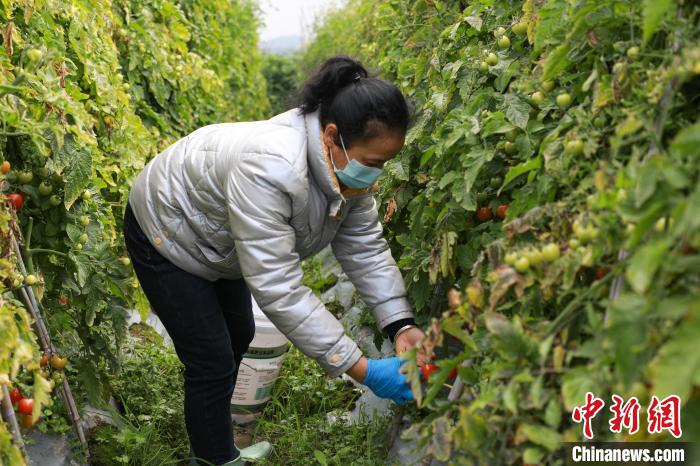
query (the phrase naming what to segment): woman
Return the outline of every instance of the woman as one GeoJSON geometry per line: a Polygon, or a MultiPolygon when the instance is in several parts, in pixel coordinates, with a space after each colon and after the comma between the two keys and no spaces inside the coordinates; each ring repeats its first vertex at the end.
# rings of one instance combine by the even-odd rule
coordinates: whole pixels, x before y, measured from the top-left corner
{"type": "Polygon", "coordinates": [[[402,404],[413,398],[397,357],[373,360],[364,357],[355,342],[345,335],[341,324],[302,282],[301,260],[329,246],[381,327],[395,342],[397,354],[411,347],[425,335],[415,325],[400,272],[382,235],[372,188],[384,164],[401,150],[409,123],[409,110],[404,97],[394,85],[370,76],[360,63],[346,56],[329,58],[301,89],[301,105],[266,121],[213,124],[204,127],[179,140],[149,162],[132,186],[124,221],[126,244],[142,288],[173,341],[175,349],[185,368],[185,421],[194,456],[213,464],[239,465],[249,455],[269,454],[269,444],[262,443],[242,452],[234,445],[229,407],[239,365],[255,333],[250,293],[270,320],[306,355],[315,359],[332,378],[344,373],[369,387],[375,394],[402,404]]]}

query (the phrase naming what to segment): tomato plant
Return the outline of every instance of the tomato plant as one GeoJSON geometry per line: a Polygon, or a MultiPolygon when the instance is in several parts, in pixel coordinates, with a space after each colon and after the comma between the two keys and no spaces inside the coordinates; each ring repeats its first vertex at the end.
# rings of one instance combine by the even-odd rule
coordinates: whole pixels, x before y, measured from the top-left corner
{"type": "MultiPolygon", "coordinates": [[[[699,33],[695,23],[700,7],[686,2],[638,2],[545,0],[452,2],[412,0],[356,1],[328,16],[302,61],[309,65],[334,49],[353,54],[380,70],[383,77],[399,85],[416,106],[416,122],[407,135],[404,150],[386,165],[380,219],[389,204],[393,213],[383,225],[419,317],[435,316],[436,293],[446,289],[481,290],[483,300],[451,301],[442,317],[431,323],[431,344],[442,345],[445,334],[458,338],[462,346],[445,356],[445,361],[470,359],[465,392],[458,401],[448,403],[436,381],[423,396],[417,367],[408,367],[416,401],[430,413],[415,420],[412,430],[439,460],[481,464],[561,464],[555,453],[562,441],[581,441],[580,427],[571,421],[571,412],[589,390],[603,397],[613,393],[638,396],[643,405],[653,395],[678,394],[683,401],[683,420],[699,432],[700,406],[697,388],[700,361],[680,362],[673,354],[691,354],[700,335],[699,248],[700,166],[697,162],[700,127],[695,104],[700,76],[699,33]],[[506,203],[508,222],[474,222],[482,208],[494,209],[506,203]],[[502,177],[501,186],[491,186],[493,177],[502,177]]],[[[627,440],[604,430],[595,433],[598,439],[627,440]]],[[[644,432],[634,435],[635,441],[651,438],[644,432]]]]}
{"type": "MultiPolygon", "coordinates": [[[[48,402],[49,385],[59,380],[45,380],[28,315],[15,304],[20,296],[8,289],[32,283],[50,334],[61,355],[42,362],[58,367],[67,364],[78,375],[69,382],[80,386],[93,404],[105,401],[109,395],[109,373],[116,373],[129,310],[148,311],[148,302],[134,283],[133,271],[116,257],[126,255],[120,227],[131,182],[151,157],[188,132],[213,122],[262,119],[268,110],[257,43],[257,19],[252,2],[115,0],[95,10],[95,3],[81,0],[35,4],[8,0],[0,8],[3,30],[3,97],[0,101],[3,131],[0,141],[2,156],[3,189],[18,218],[1,211],[2,251],[11,251],[6,226],[16,228],[28,277],[21,279],[10,256],[0,258],[8,263],[0,267],[7,294],[0,308],[0,376],[34,378],[33,386],[25,381],[23,391],[42,407],[48,402]]],[[[0,422],[0,464],[22,464],[18,451],[10,445],[4,424],[0,422]]]]}

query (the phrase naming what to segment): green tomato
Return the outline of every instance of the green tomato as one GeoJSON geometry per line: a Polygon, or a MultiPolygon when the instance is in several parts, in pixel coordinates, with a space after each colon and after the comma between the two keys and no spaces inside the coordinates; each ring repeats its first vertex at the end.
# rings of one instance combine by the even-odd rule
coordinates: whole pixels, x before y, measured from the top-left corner
{"type": "Polygon", "coordinates": [[[513,129],[513,130],[508,131],[505,135],[506,140],[510,142],[515,142],[516,139],[518,135],[518,131],[517,129],[513,129]]]}
{"type": "Polygon", "coordinates": [[[26,184],[30,183],[33,179],[33,173],[28,171],[23,171],[18,174],[17,181],[21,184],[26,184]]]}
{"type": "Polygon", "coordinates": [[[79,220],[82,225],[84,226],[88,226],[90,223],[90,219],[88,216],[82,215],[79,220]]]}
{"type": "Polygon", "coordinates": [[[84,248],[83,247],[82,243],[79,243],[79,242],[75,244],[75,250],[80,251],[84,248]]]}
{"type": "Polygon", "coordinates": [[[528,260],[530,265],[537,265],[542,262],[543,258],[542,254],[539,250],[535,249],[530,249],[523,253],[524,257],[528,260]]]}
{"type": "Polygon", "coordinates": [[[518,258],[518,254],[514,252],[510,252],[505,255],[505,263],[508,265],[513,266],[516,262],[518,258]]]}
{"type": "Polygon", "coordinates": [[[565,145],[565,151],[569,153],[576,154],[574,155],[580,154],[583,152],[584,144],[582,140],[578,139],[574,139],[574,140],[567,141],[565,145]]]}
{"type": "Polygon", "coordinates": [[[521,21],[513,25],[511,29],[512,29],[513,33],[519,36],[523,35],[527,33],[527,23],[521,20],[521,21]]]}
{"type": "Polygon", "coordinates": [[[82,243],[86,243],[89,239],[88,235],[86,233],[82,233],[79,239],[79,241],[82,243]]]}
{"type": "Polygon", "coordinates": [[[36,174],[42,178],[46,178],[49,174],[49,171],[47,167],[42,167],[36,170],[36,174]]]}
{"type": "Polygon", "coordinates": [[[639,59],[640,50],[638,46],[633,46],[628,49],[626,53],[628,58],[629,58],[633,61],[635,61],[639,59]]]}
{"type": "Polygon", "coordinates": [[[498,41],[497,43],[499,48],[503,50],[509,48],[511,44],[510,40],[507,36],[503,35],[498,41]]]}
{"type": "Polygon", "coordinates": [[[492,177],[490,180],[490,186],[495,189],[499,188],[501,185],[503,181],[504,180],[500,177],[492,177]]]}
{"type": "Polygon", "coordinates": [[[666,228],[668,222],[667,221],[666,217],[661,217],[663,218],[660,218],[656,221],[654,226],[654,230],[658,232],[663,232],[666,228]]]}
{"type": "Polygon", "coordinates": [[[499,27],[494,31],[494,35],[497,37],[500,37],[504,35],[507,32],[505,28],[503,27],[499,27]]]}
{"type": "Polygon", "coordinates": [[[53,183],[58,184],[62,183],[63,179],[62,175],[56,172],[55,172],[51,174],[51,180],[53,183]]]}
{"type": "Polygon", "coordinates": [[[44,196],[48,196],[53,190],[53,189],[52,185],[46,182],[41,182],[38,188],[38,191],[40,195],[44,196]]]}
{"type": "Polygon", "coordinates": [[[572,238],[568,241],[568,244],[571,249],[575,249],[579,247],[580,246],[580,242],[578,239],[572,238]]]}
{"type": "Polygon", "coordinates": [[[87,201],[87,200],[91,199],[92,195],[91,191],[85,190],[82,194],[81,196],[83,200],[87,201]]]}
{"type": "Polygon", "coordinates": [[[544,94],[540,91],[535,91],[531,96],[532,101],[536,104],[539,105],[543,103],[545,98],[544,94]]]}
{"type": "Polygon", "coordinates": [[[545,80],[547,81],[543,81],[541,85],[543,90],[546,92],[550,92],[554,89],[555,85],[555,83],[551,80],[545,80]]]}
{"type": "Polygon", "coordinates": [[[518,149],[516,144],[512,142],[508,141],[507,141],[504,146],[504,151],[509,155],[514,155],[518,153],[518,149]]]}
{"type": "Polygon", "coordinates": [[[559,107],[563,109],[568,107],[571,104],[572,100],[571,96],[567,93],[560,93],[556,98],[556,102],[559,107]]]}
{"type": "Polygon", "coordinates": [[[43,52],[41,50],[37,49],[30,49],[26,52],[27,54],[27,58],[28,58],[30,62],[35,62],[39,61],[42,57],[43,56],[43,52]]]}
{"type": "Polygon", "coordinates": [[[485,72],[487,72],[489,68],[488,64],[484,61],[481,61],[479,67],[480,71],[485,72]]]}
{"type": "Polygon", "coordinates": [[[489,53],[485,60],[488,65],[493,66],[497,64],[499,60],[498,59],[497,55],[495,53],[491,52],[492,53],[489,53]]]}
{"type": "Polygon", "coordinates": [[[131,262],[130,258],[126,257],[122,257],[118,259],[124,266],[128,266],[132,263],[131,262]]]}
{"type": "Polygon", "coordinates": [[[529,269],[530,265],[530,264],[529,260],[525,257],[521,257],[516,260],[516,261],[514,265],[516,270],[519,272],[525,272],[529,269]]]}
{"type": "Polygon", "coordinates": [[[549,243],[542,248],[543,259],[549,262],[557,260],[560,256],[560,250],[559,246],[555,243],[549,243]]]}
{"type": "Polygon", "coordinates": [[[25,279],[28,286],[29,285],[34,285],[38,282],[38,278],[34,275],[32,274],[28,274],[25,279]]]}
{"type": "Polygon", "coordinates": [[[59,196],[55,195],[52,195],[49,200],[50,204],[53,206],[57,206],[61,204],[61,200],[59,196]]]}

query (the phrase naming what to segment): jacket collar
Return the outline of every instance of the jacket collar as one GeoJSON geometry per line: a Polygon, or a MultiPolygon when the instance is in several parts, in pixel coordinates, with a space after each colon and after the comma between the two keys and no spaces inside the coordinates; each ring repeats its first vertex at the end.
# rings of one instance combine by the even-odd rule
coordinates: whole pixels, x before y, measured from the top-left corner
{"type": "Polygon", "coordinates": [[[320,112],[317,108],[317,110],[304,116],[307,135],[307,150],[308,164],[313,177],[324,192],[329,198],[344,200],[348,198],[363,195],[371,195],[376,194],[379,190],[379,186],[376,181],[370,188],[354,189],[345,187],[341,188],[331,162],[329,152],[321,140],[322,129],[320,121],[320,112]]]}

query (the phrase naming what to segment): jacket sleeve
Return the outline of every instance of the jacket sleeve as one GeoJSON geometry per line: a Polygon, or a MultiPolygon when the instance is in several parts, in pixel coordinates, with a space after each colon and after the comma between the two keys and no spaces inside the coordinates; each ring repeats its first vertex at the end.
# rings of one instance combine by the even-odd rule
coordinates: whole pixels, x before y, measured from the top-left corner
{"type": "Polygon", "coordinates": [[[371,308],[378,326],[383,330],[388,324],[403,319],[414,317],[407,297],[403,278],[393,258],[387,242],[382,236],[382,228],[379,222],[375,198],[369,196],[353,203],[347,216],[343,221],[332,243],[332,248],[335,256],[367,305],[371,308]]]}
{"type": "Polygon", "coordinates": [[[295,250],[295,232],[289,221],[296,213],[291,210],[308,198],[302,178],[294,170],[291,164],[280,156],[256,153],[241,155],[233,165],[227,179],[226,186],[230,224],[242,274],[255,300],[265,314],[286,337],[306,355],[316,360],[330,376],[335,377],[345,372],[359,360],[362,354],[356,343],[346,335],[341,324],[302,281],[303,275],[298,254],[295,250]]]}

